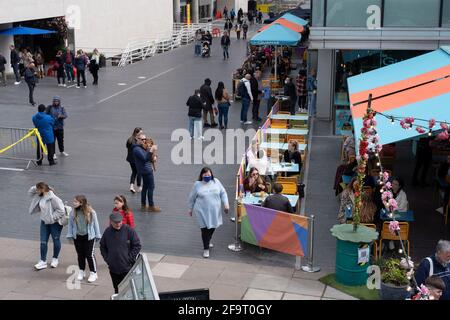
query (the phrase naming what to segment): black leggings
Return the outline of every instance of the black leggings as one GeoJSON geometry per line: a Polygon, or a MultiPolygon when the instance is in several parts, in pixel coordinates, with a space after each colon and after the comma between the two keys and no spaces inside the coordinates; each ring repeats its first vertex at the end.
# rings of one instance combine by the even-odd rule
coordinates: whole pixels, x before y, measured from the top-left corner
{"type": "Polygon", "coordinates": [[[74,239],[74,243],[75,247],[78,257],[78,261],[79,269],[84,271],[86,266],[86,259],[88,262],[89,268],[91,272],[96,272],[96,260],[94,254],[94,249],[95,239],[88,240],[88,235],[81,236],[77,235],[76,239],[74,239]]]}
{"type": "Polygon", "coordinates": [[[112,280],[115,293],[116,294],[118,294],[118,286],[122,280],[126,277],[127,273],[119,274],[112,273],[110,270],[110,275],[112,280]]]}
{"type": "Polygon", "coordinates": [[[209,245],[213,234],[215,230],[215,228],[208,229],[206,228],[201,228],[202,240],[203,240],[204,250],[205,250],[209,249],[209,245]]]}
{"type": "Polygon", "coordinates": [[[130,179],[130,184],[134,184],[134,183],[137,178],[137,186],[140,187],[141,185],[141,175],[137,173],[137,169],[135,163],[131,163],[131,162],[129,163],[131,168],[132,172],[130,179]]]}

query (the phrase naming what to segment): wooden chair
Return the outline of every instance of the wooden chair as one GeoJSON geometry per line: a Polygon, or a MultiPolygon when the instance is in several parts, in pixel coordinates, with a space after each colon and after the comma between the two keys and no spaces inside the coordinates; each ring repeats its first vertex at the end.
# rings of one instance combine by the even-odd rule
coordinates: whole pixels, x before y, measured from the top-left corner
{"type": "Polygon", "coordinates": [[[298,142],[300,144],[306,144],[306,137],[303,135],[289,135],[288,133],[286,141],[289,142],[290,140],[294,140],[298,142]]]}
{"type": "Polygon", "coordinates": [[[286,177],[278,176],[276,179],[276,183],[279,183],[292,182],[296,184],[298,183],[298,176],[294,176],[286,177]]]}
{"type": "Polygon", "coordinates": [[[306,130],[308,129],[308,125],[306,124],[292,124],[292,128],[295,129],[306,129],[306,130]]]}
{"type": "Polygon", "coordinates": [[[288,120],[271,119],[271,123],[270,126],[271,128],[286,129],[288,128],[288,120]]]}
{"type": "Polygon", "coordinates": [[[284,115],[291,115],[291,113],[287,111],[278,111],[277,114],[284,115]]]}
{"type": "Polygon", "coordinates": [[[283,194],[292,195],[296,195],[298,194],[297,183],[291,182],[281,182],[279,183],[283,186],[283,190],[282,192],[283,194]]]}
{"type": "Polygon", "coordinates": [[[399,222],[400,231],[399,232],[400,238],[396,235],[391,233],[389,230],[389,226],[390,222],[386,220],[383,224],[382,229],[380,234],[379,251],[379,257],[383,256],[382,255],[382,244],[383,240],[388,240],[397,241],[401,240],[407,243],[407,250],[406,255],[410,255],[409,231],[409,223],[407,222],[399,222]]]}

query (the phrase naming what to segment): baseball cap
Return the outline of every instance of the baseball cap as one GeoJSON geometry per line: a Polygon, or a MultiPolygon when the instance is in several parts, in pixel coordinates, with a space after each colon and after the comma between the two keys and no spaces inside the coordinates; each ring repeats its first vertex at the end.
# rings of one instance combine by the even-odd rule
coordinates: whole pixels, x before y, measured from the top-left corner
{"type": "Polygon", "coordinates": [[[117,212],[114,212],[110,214],[110,220],[116,223],[120,222],[124,219],[123,218],[121,214],[117,212]]]}

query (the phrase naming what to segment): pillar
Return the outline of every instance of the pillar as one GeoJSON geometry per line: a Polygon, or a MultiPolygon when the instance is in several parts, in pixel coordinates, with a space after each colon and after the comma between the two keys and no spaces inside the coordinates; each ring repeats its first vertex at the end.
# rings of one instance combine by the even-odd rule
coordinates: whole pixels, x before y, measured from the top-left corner
{"type": "Polygon", "coordinates": [[[173,7],[174,23],[180,23],[180,6],[181,8],[180,0],[173,0],[173,7]]]}
{"type": "Polygon", "coordinates": [[[191,9],[192,15],[191,13],[192,18],[192,22],[195,23],[199,23],[199,0],[192,0],[191,5],[191,9]]]}
{"type": "Polygon", "coordinates": [[[210,16],[212,21],[213,21],[215,17],[214,16],[214,8],[215,0],[210,0],[210,16]]]}
{"type": "Polygon", "coordinates": [[[317,65],[317,96],[316,103],[317,117],[325,120],[329,120],[333,119],[334,105],[334,92],[335,70],[335,65],[334,50],[318,50],[317,65]]]}
{"type": "MultiPolygon", "coordinates": [[[[5,68],[6,73],[13,73],[10,62],[10,51],[9,46],[14,43],[14,36],[7,36],[3,35],[1,36],[0,37],[0,51],[7,61],[7,65],[6,63],[5,68]]],[[[12,24],[0,24],[0,30],[7,29],[12,27],[12,24]]]]}

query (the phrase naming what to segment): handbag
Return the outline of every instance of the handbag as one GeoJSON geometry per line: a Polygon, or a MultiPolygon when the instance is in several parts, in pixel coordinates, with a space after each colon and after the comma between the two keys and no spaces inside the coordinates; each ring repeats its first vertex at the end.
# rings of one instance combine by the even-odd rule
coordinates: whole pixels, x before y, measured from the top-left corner
{"type": "Polygon", "coordinates": [[[58,222],[60,225],[65,226],[68,224],[70,211],[72,210],[72,208],[68,206],[64,206],[64,216],[59,219],[58,222]]]}

